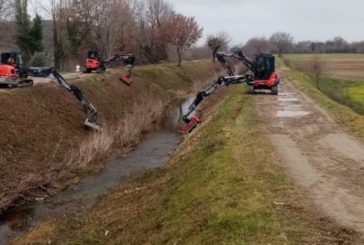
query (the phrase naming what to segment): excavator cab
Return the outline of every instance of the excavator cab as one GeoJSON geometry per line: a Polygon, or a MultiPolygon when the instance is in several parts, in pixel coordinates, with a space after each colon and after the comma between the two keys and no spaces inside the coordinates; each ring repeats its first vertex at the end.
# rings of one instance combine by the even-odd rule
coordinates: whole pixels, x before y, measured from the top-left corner
{"type": "Polygon", "coordinates": [[[252,71],[254,74],[254,80],[246,83],[249,85],[249,92],[253,93],[257,90],[270,90],[273,95],[278,95],[278,86],[280,82],[278,75],[275,71],[275,57],[271,54],[265,54],[263,53],[256,56],[254,64],[252,71]]]}
{"type": "Polygon", "coordinates": [[[86,60],[84,65],[85,67],[85,73],[90,73],[93,71],[100,69],[100,68],[102,65],[102,60],[101,55],[99,51],[88,51],[87,59],[86,60]]]}
{"type": "Polygon", "coordinates": [[[7,77],[11,77],[13,78],[18,77],[23,79],[28,77],[28,73],[27,70],[23,65],[23,61],[21,53],[17,52],[3,52],[5,53],[1,53],[1,59],[0,76],[7,77]]]}
{"type": "Polygon", "coordinates": [[[88,59],[92,59],[100,61],[102,60],[101,57],[101,55],[99,51],[88,51],[88,59]]]}
{"type": "Polygon", "coordinates": [[[3,52],[5,53],[1,53],[1,64],[12,65],[18,67],[24,66],[23,65],[23,61],[21,53],[17,52],[3,52]]]}
{"type": "Polygon", "coordinates": [[[256,56],[256,64],[254,72],[255,79],[260,80],[265,80],[269,79],[272,74],[275,70],[275,57],[271,54],[258,54],[260,55],[256,56]]]}

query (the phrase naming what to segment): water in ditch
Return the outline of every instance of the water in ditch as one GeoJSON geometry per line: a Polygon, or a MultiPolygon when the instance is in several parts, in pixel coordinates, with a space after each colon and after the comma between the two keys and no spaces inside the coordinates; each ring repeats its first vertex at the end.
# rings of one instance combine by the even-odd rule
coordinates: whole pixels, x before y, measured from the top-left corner
{"type": "Polygon", "coordinates": [[[174,152],[180,143],[181,137],[179,132],[181,114],[186,112],[194,97],[187,99],[180,107],[173,107],[167,111],[163,123],[162,130],[152,133],[132,151],[125,155],[117,159],[106,164],[104,169],[98,174],[85,178],[81,182],[54,196],[41,201],[32,203],[7,213],[0,217],[0,244],[5,244],[9,239],[30,227],[50,218],[57,217],[71,212],[83,207],[89,207],[96,203],[99,196],[105,193],[119,183],[122,178],[139,171],[161,167],[167,163],[169,155],[174,152]]]}

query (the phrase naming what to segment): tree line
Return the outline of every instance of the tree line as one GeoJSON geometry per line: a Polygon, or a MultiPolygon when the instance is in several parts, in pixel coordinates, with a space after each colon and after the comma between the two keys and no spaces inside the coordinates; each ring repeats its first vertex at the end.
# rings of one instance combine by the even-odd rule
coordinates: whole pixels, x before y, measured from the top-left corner
{"type": "Polygon", "coordinates": [[[285,53],[364,53],[364,41],[358,42],[348,42],[343,38],[339,36],[333,38],[333,39],[325,41],[294,41],[294,38],[289,33],[281,32],[276,32],[268,38],[263,36],[261,37],[256,37],[249,39],[243,47],[244,50],[251,55],[254,54],[264,52],[270,52],[278,54],[279,56],[285,53]]]}
{"type": "Polygon", "coordinates": [[[38,8],[39,10],[31,21],[28,11],[28,0],[13,0],[9,5],[7,0],[0,0],[0,22],[11,23],[11,29],[15,42],[27,61],[41,51],[52,57],[54,65],[59,68],[63,68],[74,59],[77,63],[89,50],[99,50],[104,57],[108,57],[119,51],[125,51],[135,53],[140,63],[157,63],[167,59],[173,51],[178,58],[178,65],[182,62],[183,53],[197,42],[202,35],[202,30],[194,18],[182,15],[174,10],[172,5],[164,0],[49,0],[49,4],[38,8]],[[43,34],[50,36],[49,29],[51,33],[51,45],[44,45],[43,34]],[[45,26],[49,26],[47,33],[43,32],[45,26]],[[44,50],[44,46],[50,47],[44,50]]]}
{"type": "MultiPolygon", "coordinates": [[[[84,59],[88,50],[99,50],[104,58],[109,57],[116,52],[125,51],[134,53],[137,57],[139,63],[158,63],[175,56],[180,66],[183,56],[188,56],[195,59],[213,57],[213,62],[216,53],[220,50],[227,50],[231,44],[230,36],[223,32],[207,35],[206,41],[204,45],[197,47],[195,45],[202,35],[202,29],[193,17],[185,16],[177,12],[167,0],[48,0],[48,4],[36,6],[32,19],[29,14],[29,0],[0,0],[0,46],[5,43],[9,47],[13,48],[15,44],[22,53],[26,62],[35,65],[43,65],[51,63],[58,68],[70,68],[84,59]]],[[[249,57],[261,52],[275,53],[280,56],[284,53],[364,53],[364,42],[349,42],[338,36],[325,42],[315,41],[303,41],[295,42],[293,37],[289,33],[283,32],[277,32],[268,37],[255,37],[248,40],[242,47],[249,57]]]]}

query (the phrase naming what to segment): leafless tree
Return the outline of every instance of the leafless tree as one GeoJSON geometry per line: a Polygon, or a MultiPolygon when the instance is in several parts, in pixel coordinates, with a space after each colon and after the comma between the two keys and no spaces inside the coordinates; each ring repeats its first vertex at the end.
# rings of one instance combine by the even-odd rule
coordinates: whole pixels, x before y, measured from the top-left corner
{"type": "Polygon", "coordinates": [[[103,53],[109,57],[114,53],[125,47],[127,41],[126,38],[126,33],[130,33],[126,29],[130,18],[132,18],[129,13],[129,5],[123,0],[109,0],[105,1],[101,1],[98,7],[99,9],[99,14],[96,15],[95,31],[98,49],[103,53]]]}
{"type": "Polygon", "coordinates": [[[148,0],[147,3],[147,9],[146,14],[147,20],[150,25],[153,29],[160,28],[165,21],[170,17],[173,12],[173,10],[171,4],[164,0],[148,0]]]}
{"type": "Polygon", "coordinates": [[[183,15],[179,14],[172,14],[164,26],[165,31],[166,35],[167,41],[175,47],[177,52],[178,58],[178,66],[181,66],[183,52],[188,48],[195,44],[202,35],[202,28],[199,27],[197,22],[195,21],[194,17],[187,17],[183,15]]]}
{"type": "Polygon", "coordinates": [[[8,0],[0,0],[0,23],[2,23],[4,21],[10,16],[11,12],[11,2],[8,0]]]}
{"type": "Polygon", "coordinates": [[[165,0],[147,0],[145,4],[145,9],[141,19],[142,28],[140,29],[144,32],[142,34],[144,37],[143,50],[144,54],[150,62],[158,62],[163,59],[167,59],[167,52],[166,54],[167,46],[166,37],[167,33],[164,33],[165,29],[162,28],[164,24],[170,17],[174,12],[172,6],[165,0]]]}
{"type": "Polygon", "coordinates": [[[206,45],[212,50],[213,62],[215,62],[216,58],[216,53],[221,49],[227,49],[228,46],[230,42],[230,39],[228,35],[224,32],[220,32],[219,34],[213,35],[214,34],[207,36],[206,45]]]}
{"type": "Polygon", "coordinates": [[[311,61],[309,64],[309,72],[314,76],[317,88],[321,89],[320,88],[320,79],[322,75],[324,68],[325,64],[323,60],[318,56],[315,56],[311,61]]]}
{"type": "Polygon", "coordinates": [[[7,21],[11,15],[12,6],[10,1],[8,0],[0,0],[0,26],[1,24],[0,30],[1,34],[0,36],[0,40],[4,40],[4,36],[3,33],[8,32],[10,28],[9,28],[7,24],[8,24],[7,21]]]}
{"type": "Polygon", "coordinates": [[[252,56],[256,55],[260,53],[268,53],[271,51],[272,47],[271,43],[269,41],[266,37],[262,36],[264,37],[256,37],[249,40],[248,41],[243,48],[245,53],[250,56],[252,56]]]}
{"type": "Polygon", "coordinates": [[[273,36],[270,37],[270,41],[273,45],[276,52],[278,53],[279,57],[281,57],[283,53],[289,51],[293,43],[293,38],[289,33],[281,32],[277,32],[271,35],[273,36]]]}

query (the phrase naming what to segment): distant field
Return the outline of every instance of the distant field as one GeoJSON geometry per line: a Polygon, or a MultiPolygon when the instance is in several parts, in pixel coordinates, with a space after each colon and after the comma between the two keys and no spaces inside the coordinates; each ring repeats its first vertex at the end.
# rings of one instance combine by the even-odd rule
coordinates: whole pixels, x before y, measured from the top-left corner
{"type": "MultiPolygon", "coordinates": [[[[304,73],[309,74],[307,67],[308,67],[310,62],[317,56],[323,61],[323,73],[320,79],[320,90],[332,99],[340,103],[348,106],[357,112],[364,115],[364,54],[290,54],[288,55],[284,55],[283,59],[285,64],[294,69],[304,73]]],[[[310,78],[311,82],[316,85],[313,77],[310,78]]]]}
{"type": "Polygon", "coordinates": [[[319,56],[324,62],[324,75],[329,77],[350,80],[359,80],[364,82],[364,54],[302,54],[289,54],[284,56],[284,59],[291,61],[292,65],[299,66],[303,66],[313,59],[315,56],[319,56]]]}

